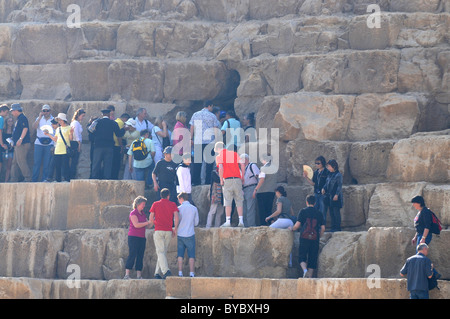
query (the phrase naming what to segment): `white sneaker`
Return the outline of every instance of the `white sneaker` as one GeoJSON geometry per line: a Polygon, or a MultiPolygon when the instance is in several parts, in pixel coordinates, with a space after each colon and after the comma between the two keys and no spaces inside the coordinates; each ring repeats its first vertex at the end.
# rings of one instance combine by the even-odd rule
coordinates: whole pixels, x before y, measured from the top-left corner
{"type": "Polygon", "coordinates": [[[230,221],[226,221],[225,223],[220,226],[221,227],[231,227],[231,225],[230,221]]]}
{"type": "Polygon", "coordinates": [[[244,224],[240,222],[237,227],[242,227],[243,229],[244,225],[244,224]]]}

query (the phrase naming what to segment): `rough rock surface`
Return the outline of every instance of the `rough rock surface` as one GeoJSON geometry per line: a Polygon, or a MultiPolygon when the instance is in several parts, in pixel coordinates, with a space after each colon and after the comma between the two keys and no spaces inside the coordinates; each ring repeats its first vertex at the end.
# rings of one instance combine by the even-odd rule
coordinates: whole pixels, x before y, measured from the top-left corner
{"type": "MultiPolygon", "coordinates": [[[[322,239],[318,275],[322,277],[368,277],[367,266],[379,264],[382,278],[396,278],[405,258],[412,254],[413,219],[416,213],[410,203],[411,196],[422,195],[447,229],[450,223],[449,155],[450,99],[450,2],[446,0],[300,0],[274,0],[252,1],[230,0],[136,0],[132,1],[72,0],[12,0],[0,2],[0,100],[9,104],[20,101],[29,120],[35,120],[43,104],[51,104],[53,115],[63,112],[70,118],[78,108],[85,108],[88,118],[100,115],[100,110],[111,104],[116,107],[116,115],[127,113],[133,116],[140,107],[146,108],[151,120],[162,115],[173,128],[177,111],[186,111],[189,118],[208,99],[225,109],[234,109],[241,119],[247,112],[255,112],[257,128],[280,129],[277,145],[278,182],[285,185],[296,212],[305,206],[304,199],[313,189],[302,177],[304,164],[314,167],[314,159],[320,155],[337,160],[344,178],[342,220],[344,232],[325,235],[322,239]],[[71,14],[67,9],[72,3],[80,7],[81,28],[69,28],[67,21],[71,14]],[[379,28],[370,28],[367,23],[372,17],[367,10],[370,4],[377,4],[381,10],[379,28]]],[[[68,184],[0,184],[0,192],[4,194],[0,214],[0,268],[4,276],[33,278],[1,280],[0,293],[13,290],[16,296],[54,298],[119,298],[131,295],[124,282],[113,280],[122,277],[127,253],[126,234],[130,206],[136,195],[146,195],[152,203],[155,193],[144,189],[143,183],[75,180],[68,184]],[[68,277],[67,266],[73,263],[81,265],[82,278],[111,281],[94,283],[86,280],[83,289],[74,294],[64,288],[64,283],[50,279],[68,277]]],[[[296,276],[288,266],[290,251],[296,268],[298,234],[262,228],[205,230],[198,227],[197,273],[207,276],[278,278],[296,276]]],[[[221,296],[268,297],[288,298],[302,295],[317,298],[369,295],[363,283],[347,281],[308,281],[307,287],[315,293],[307,295],[299,281],[261,281],[248,279],[249,289],[242,295],[239,280],[216,285],[211,294],[224,287],[221,296]]],[[[450,278],[447,230],[432,240],[430,256],[446,279],[450,278]]],[[[200,213],[200,226],[204,226],[209,208],[209,186],[194,188],[193,196],[200,213]]],[[[88,178],[90,162],[88,136],[86,128],[77,178],[88,178]]],[[[153,241],[149,230],[144,275],[150,278],[155,262],[153,241]]],[[[154,288],[156,299],[165,296],[162,284],[152,283],[149,287],[132,282],[134,289],[145,293],[154,288]]],[[[190,288],[188,296],[203,297],[198,281],[186,281],[190,288]]],[[[404,295],[406,288],[398,292],[398,282],[385,281],[393,298],[404,295]]],[[[171,267],[175,267],[175,244],[173,240],[169,251],[171,267]]],[[[30,151],[30,167],[34,156],[30,151]]]]}

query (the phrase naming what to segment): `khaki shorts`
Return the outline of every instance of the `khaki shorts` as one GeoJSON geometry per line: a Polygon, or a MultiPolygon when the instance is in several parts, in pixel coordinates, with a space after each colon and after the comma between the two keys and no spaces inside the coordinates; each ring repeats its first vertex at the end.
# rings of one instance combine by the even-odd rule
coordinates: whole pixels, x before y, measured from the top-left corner
{"type": "Polygon", "coordinates": [[[239,177],[235,179],[225,179],[224,182],[223,190],[224,204],[225,207],[231,207],[233,199],[234,199],[237,208],[238,207],[243,207],[243,203],[244,199],[243,192],[242,181],[239,177]]]}

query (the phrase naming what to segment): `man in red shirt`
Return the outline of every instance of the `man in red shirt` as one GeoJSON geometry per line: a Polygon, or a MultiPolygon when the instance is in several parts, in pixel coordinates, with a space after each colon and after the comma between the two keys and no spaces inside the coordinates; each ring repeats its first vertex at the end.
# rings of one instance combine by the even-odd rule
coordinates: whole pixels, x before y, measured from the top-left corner
{"type": "Polygon", "coordinates": [[[169,200],[170,196],[170,192],[167,188],[161,189],[161,200],[154,202],[150,210],[150,215],[149,219],[155,226],[154,237],[153,235],[157,257],[157,262],[155,272],[155,279],[164,279],[168,276],[172,275],[169,268],[166,254],[172,237],[175,237],[177,233],[177,229],[179,222],[178,208],[176,204],[169,200]]]}
{"type": "Polygon", "coordinates": [[[214,149],[217,154],[216,161],[219,171],[220,180],[223,187],[223,193],[226,216],[226,222],[220,227],[230,227],[231,225],[230,221],[232,208],[232,203],[234,199],[239,217],[239,222],[238,227],[244,227],[243,218],[243,203],[244,199],[243,194],[244,173],[245,169],[244,164],[236,152],[226,149],[223,142],[216,142],[214,149]]]}

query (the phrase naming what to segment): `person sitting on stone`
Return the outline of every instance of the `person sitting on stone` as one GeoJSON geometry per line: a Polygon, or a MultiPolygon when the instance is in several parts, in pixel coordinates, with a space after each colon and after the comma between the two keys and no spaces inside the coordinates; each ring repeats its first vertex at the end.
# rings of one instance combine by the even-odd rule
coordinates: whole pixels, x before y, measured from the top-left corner
{"type": "Polygon", "coordinates": [[[294,214],[291,202],[287,197],[287,194],[283,186],[280,186],[275,189],[275,195],[277,199],[276,204],[277,209],[274,213],[267,217],[265,221],[268,223],[272,220],[276,220],[269,227],[275,228],[286,229],[293,226],[293,218],[294,214]]]}

